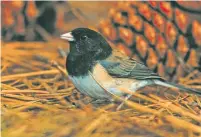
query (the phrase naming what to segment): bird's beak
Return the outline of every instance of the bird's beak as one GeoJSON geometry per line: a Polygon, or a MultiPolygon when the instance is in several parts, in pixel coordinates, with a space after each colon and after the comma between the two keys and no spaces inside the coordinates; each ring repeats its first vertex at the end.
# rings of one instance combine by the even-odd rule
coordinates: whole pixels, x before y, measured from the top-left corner
{"type": "Polygon", "coordinates": [[[72,32],[68,32],[68,33],[63,34],[59,37],[62,39],[64,39],[70,41],[75,41],[74,36],[73,38],[72,32]]]}

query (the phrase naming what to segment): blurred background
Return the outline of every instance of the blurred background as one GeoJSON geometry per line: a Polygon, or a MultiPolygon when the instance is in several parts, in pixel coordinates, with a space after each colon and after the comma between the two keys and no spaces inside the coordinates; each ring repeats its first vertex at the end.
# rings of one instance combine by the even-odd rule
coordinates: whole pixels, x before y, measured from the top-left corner
{"type": "Polygon", "coordinates": [[[71,30],[78,27],[92,27],[96,28],[99,23],[101,19],[106,18],[108,13],[109,9],[115,2],[90,2],[90,4],[87,2],[60,1],[59,1],[2,1],[2,35],[4,41],[44,41],[48,40],[46,34],[50,35],[52,37],[59,37],[63,33],[71,30]]]}
{"type": "Polygon", "coordinates": [[[137,136],[155,137],[162,136],[178,136],[182,137],[191,136],[201,136],[201,104],[198,96],[177,92],[169,93],[165,88],[159,88],[149,87],[144,90],[146,95],[135,93],[128,104],[123,106],[122,110],[116,110],[121,101],[107,104],[93,103],[94,100],[79,93],[68,79],[65,68],[66,57],[69,51],[68,42],[60,39],[60,35],[79,27],[87,27],[98,31],[104,35],[113,48],[117,48],[131,57],[146,64],[149,68],[153,70],[170,81],[178,83],[201,91],[201,1],[175,1],[169,2],[161,1],[148,1],[144,2],[132,1],[107,2],[95,1],[91,2],[55,1],[1,1],[1,79],[1,105],[2,127],[1,129],[3,137],[45,137],[49,136],[58,137],[68,137],[72,136],[81,137],[89,137],[93,136],[98,137],[108,136],[117,137],[121,135],[126,137],[137,136]]]}
{"type": "Polygon", "coordinates": [[[2,1],[2,40],[6,42],[11,41],[56,41],[62,33],[66,32],[78,27],[88,27],[99,31],[116,47],[123,51],[130,56],[135,58],[145,63],[145,64],[156,72],[170,80],[174,81],[178,80],[179,77],[184,76],[195,69],[201,70],[200,66],[201,62],[201,6],[200,2],[120,2],[90,2],[90,4],[87,2],[59,1],[54,1],[50,2],[46,1],[15,1],[11,2],[7,1],[2,1]]]}

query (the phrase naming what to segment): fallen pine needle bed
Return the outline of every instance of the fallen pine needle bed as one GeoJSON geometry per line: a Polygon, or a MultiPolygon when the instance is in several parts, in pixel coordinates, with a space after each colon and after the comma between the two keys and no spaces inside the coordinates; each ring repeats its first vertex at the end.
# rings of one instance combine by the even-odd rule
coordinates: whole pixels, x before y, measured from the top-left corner
{"type": "MultiPolygon", "coordinates": [[[[170,137],[201,136],[201,97],[183,92],[174,91],[160,87],[159,88],[149,87],[144,89],[134,94],[131,99],[125,101],[118,97],[114,97],[114,103],[96,101],[79,93],[68,79],[65,69],[65,56],[62,55],[63,51],[67,52],[68,45],[60,41],[53,43],[48,42],[46,43],[40,42],[18,43],[20,42],[6,43],[2,43],[1,72],[1,100],[2,136],[5,137],[65,137],[69,136],[80,137],[90,137],[88,136],[99,137],[107,136],[114,137],[123,136],[127,137],[136,136],[151,137],[166,136],[170,137]],[[120,110],[116,109],[122,101],[124,104],[120,110]]],[[[180,84],[201,90],[201,77],[200,72],[195,70],[185,77],[180,79],[180,84]]]]}

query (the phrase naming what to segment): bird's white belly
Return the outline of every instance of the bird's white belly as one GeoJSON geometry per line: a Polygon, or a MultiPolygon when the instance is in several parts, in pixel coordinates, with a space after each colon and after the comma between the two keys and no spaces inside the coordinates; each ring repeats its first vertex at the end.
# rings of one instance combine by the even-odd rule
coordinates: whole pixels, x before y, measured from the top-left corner
{"type": "Polygon", "coordinates": [[[85,94],[94,98],[110,98],[110,94],[101,87],[94,79],[91,75],[87,75],[89,76],[72,77],[69,77],[75,86],[81,93],[85,94]]]}
{"type": "Polygon", "coordinates": [[[140,88],[145,86],[149,83],[148,82],[144,80],[140,81],[135,81],[134,79],[120,78],[114,78],[109,75],[103,67],[99,64],[97,64],[94,69],[93,73],[89,72],[89,75],[85,76],[75,77],[69,77],[77,89],[81,92],[95,98],[110,98],[112,94],[114,95],[121,96],[125,94],[125,90],[134,92],[140,88]],[[122,89],[125,89],[123,92],[122,89]]]}

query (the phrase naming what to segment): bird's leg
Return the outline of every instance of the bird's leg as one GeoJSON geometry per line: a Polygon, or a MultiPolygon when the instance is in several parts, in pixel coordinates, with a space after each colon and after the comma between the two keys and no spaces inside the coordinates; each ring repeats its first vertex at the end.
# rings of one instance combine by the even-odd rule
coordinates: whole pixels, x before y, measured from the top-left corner
{"type": "Polygon", "coordinates": [[[121,109],[125,102],[126,101],[133,95],[131,94],[130,94],[126,96],[123,102],[121,102],[121,103],[116,109],[117,111],[121,109]]]}

